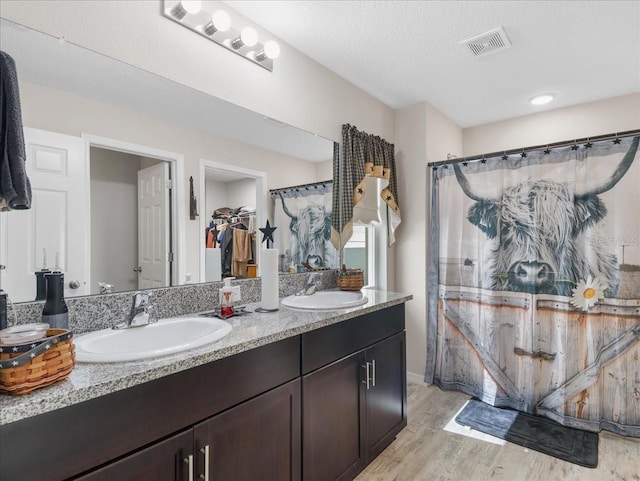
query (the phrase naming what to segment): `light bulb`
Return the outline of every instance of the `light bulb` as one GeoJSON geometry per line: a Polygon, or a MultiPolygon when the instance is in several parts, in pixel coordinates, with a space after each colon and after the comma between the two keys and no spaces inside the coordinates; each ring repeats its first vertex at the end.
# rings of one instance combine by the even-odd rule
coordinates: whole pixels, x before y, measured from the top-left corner
{"type": "Polygon", "coordinates": [[[255,54],[255,59],[260,62],[264,61],[266,58],[273,59],[277,58],[280,53],[280,48],[277,42],[270,40],[265,43],[263,50],[255,54]]]}
{"type": "Polygon", "coordinates": [[[228,14],[223,10],[218,10],[212,14],[212,22],[215,26],[218,31],[224,32],[230,29],[231,24],[231,20],[228,14]]]}
{"type": "Polygon", "coordinates": [[[257,42],[257,32],[251,27],[246,27],[241,30],[240,36],[231,42],[231,46],[236,50],[244,46],[253,47],[257,42]]]}
{"type": "Polygon", "coordinates": [[[191,14],[195,14],[199,12],[201,8],[201,0],[181,0],[170,10],[170,14],[179,20],[183,18],[187,13],[191,14]]]}
{"type": "Polygon", "coordinates": [[[203,30],[206,34],[210,36],[214,34],[218,31],[225,32],[230,28],[231,20],[229,16],[226,12],[222,10],[217,10],[212,16],[211,22],[204,26],[203,30]]]}
{"type": "Polygon", "coordinates": [[[190,14],[197,14],[201,9],[201,0],[181,0],[181,4],[185,11],[190,14]]]}
{"type": "Polygon", "coordinates": [[[257,44],[257,32],[251,27],[246,27],[241,30],[240,39],[245,46],[252,47],[257,44]]]}
{"type": "Polygon", "coordinates": [[[542,105],[546,104],[550,102],[555,98],[554,94],[541,94],[530,99],[530,103],[533,105],[542,105]]]}
{"type": "Polygon", "coordinates": [[[278,43],[272,40],[270,40],[265,43],[264,48],[264,52],[267,58],[272,59],[273,59],[277,58],[280,54],[280,48],[278,43]]]}

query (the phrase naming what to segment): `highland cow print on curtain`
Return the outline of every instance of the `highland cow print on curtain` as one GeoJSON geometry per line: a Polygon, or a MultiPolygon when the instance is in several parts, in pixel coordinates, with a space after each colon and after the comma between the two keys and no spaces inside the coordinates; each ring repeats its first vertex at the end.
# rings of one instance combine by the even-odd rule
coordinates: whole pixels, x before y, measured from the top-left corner
{"type": "Polygon", "coordinates": [[[288,271],[292,270],[323,267],[332,268],[338,268],[338,252],[331,242],[331,226],[333,181],[326,181],[317,183],[283,188],[270,191],[273,204],[273,215],[274,223],[278,228],[275,236],[276,246],[284,257],[281,267],[288,271]]]}
{"type": "Polygon", "coordinates": [[[546,416],[564,424],[595,431],[602,429],[640,438],[640,159],[637,135],[582,143],[432,166],[427,380],[447,389],[458,389],[492,404],[546,416]]]}

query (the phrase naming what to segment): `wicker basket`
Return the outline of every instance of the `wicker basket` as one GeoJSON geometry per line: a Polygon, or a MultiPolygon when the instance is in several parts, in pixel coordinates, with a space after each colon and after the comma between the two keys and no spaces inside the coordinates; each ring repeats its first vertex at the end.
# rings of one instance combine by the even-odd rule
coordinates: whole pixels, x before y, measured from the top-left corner
{"type": "Polygon", "coordinates": [[[355,291],[359,290],[363,287],[364,283],[364,277],[362,269],[343,269],[338,271],[337,284],[340,290],[349,291],[355,291]]]}
{"type": "Polygon", "coordinates": [[[47,329],[47,338],[18,345],[4,345],[0,343],[0,391],[5,391],[14,394],[25,394],[63,379],[67,377],[75,366],[75,354],[71,331],[64,329],[47,329]]]}

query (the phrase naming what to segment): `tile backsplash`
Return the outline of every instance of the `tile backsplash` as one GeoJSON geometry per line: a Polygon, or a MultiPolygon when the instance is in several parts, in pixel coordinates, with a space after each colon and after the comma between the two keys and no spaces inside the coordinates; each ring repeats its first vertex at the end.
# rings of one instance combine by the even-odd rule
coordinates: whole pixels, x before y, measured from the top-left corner
{"type": "MultiPolygon", "coordinates": [[[[69,312],[69,327],[76,333],[80,333],[107,328],[125,320],[131,308],[132,292],[67,298],[66,302],[69,312]]],[[[151,303],[152,309],[150,315],[154,318],[159,319],[212,310],[218,306],[218,291],[222,286],[223,282],[210,282],[212,283],[197,284],[145,290],[152,293],[151,303]]],[[[26,302],[8,306],[8,325],[40,322],[42,312],[43,302],[26,302]]],[[[291,295],[302,289],[311,273],[302,273],[298,274],[280,274],[279,279],[279,297],[291,295]]],[[[261,278],[232,281],[232,285],[241,285],[241,304],[259,302],[261,298],[261,278]]],[[[319,271],[320,289],[336,288],[337,270],[319,271]]]]}

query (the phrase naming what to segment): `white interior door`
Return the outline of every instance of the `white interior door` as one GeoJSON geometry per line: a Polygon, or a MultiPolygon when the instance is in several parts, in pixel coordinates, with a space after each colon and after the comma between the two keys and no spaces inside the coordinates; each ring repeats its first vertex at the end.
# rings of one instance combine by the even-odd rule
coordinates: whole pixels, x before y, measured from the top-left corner
{"type": "Polygon", "coordinates": [[[169,166],[167,162],[162,162],[138,172],[138,262],[138,288],[143,289],[157,287],[164,287],[170,285],[170,244],[169,219],[170,207],[169,166]]]}
{"type": "Polygon", "coordinates": [[[86,209],[88,205],[88,190],[85,185],[86,164],[82,138],[29,128],[24,128],[27,160],[26,169],[32,188],[32,205],[30,210],[17,210],[0,214],[0,263],[7,268],[1,271],[0,286],[15,301],[34,300],[36,293],[36,280],[34,272],[42,268],[45,250],[48,268],[60,267],[65,273],[65,296],[88,294],[86,243],[87,236],[86,221],[86,209]],[[70,284],[75,285],[79,286],[71,289],[70,284]]]}

